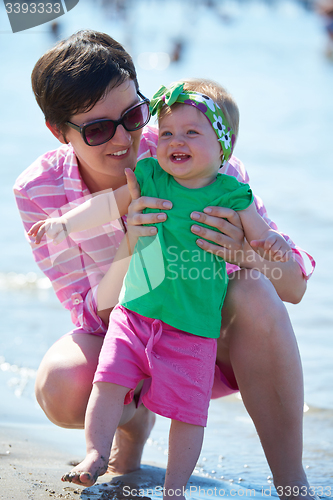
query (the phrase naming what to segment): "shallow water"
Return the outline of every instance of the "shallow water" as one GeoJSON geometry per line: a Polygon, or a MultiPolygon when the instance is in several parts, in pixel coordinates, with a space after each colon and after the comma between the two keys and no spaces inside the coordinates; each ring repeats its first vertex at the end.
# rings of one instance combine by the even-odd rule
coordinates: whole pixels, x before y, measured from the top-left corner
{"type": "MultiPolygon", "coordinates": [[[[317,266],[301,304],[288,306],[299,344],[304,366],[306,410],[304,417],[304,460],[311,484],[326,487],[320,496],[333,496],[333,371],[332,367],[333,351],[333,275],[330,263],[333,240],[332,180],[333,66],[324,56],[325,38],[320,18],[292,2],[276,2],[272,9],[264,2],[220,2],[217,11],[200,6],[198,2],[183,2],[143,0],[133,3],[133,10],[126,20],[117,18],[112,10],[103,11],[99,2],[81,0],[78,6],[58,21],[62,38],[81,28],[87,27],[108,32],[125,45],[135,58],[142,92],[149,96],[159,87],[183,76],[204,76],[221,82],[234,94],[241,111],[240,135],[235,152],[247,166],[254,191],[264,199],[270,215],[284,231],[316,258],[317,266]],[[175,41],[183,42],[183,51],[177,63],[171,63],[169,57],[175,41]],[[171,22],[166,12],[178,13],[171,22]]],[[[15,178],[40,154],[58,145],[48,131],[30,90],[30,73],[37,58],[55,42],[48,25],[13,35],[1,3],[0,14],[1,119],[0,124],[1,165],[0,206],[3,222],[1,233],[0,292],[1,315],[0,332],[0,422],[11,421],[32,426],[48,425],[54,432],[54,440],[77,456],[84,453],[83,433],[56,429],[47,422],[34,401],[33,382],[39,362],[49,346],[71,328],[69,316],[60,306],[33,260],[24,236],[11,191],[15,178]]],[[[247,487],[254,486],[258,493],[271,485],[270,473],[253,425],[240,399],[231,397],[212,402],[204,446],[197,468],[197,473],[247,487]]],[[[145,451],[144,460],[164,465],[166,460],[168,420],[160,417],[145,451]]]]}

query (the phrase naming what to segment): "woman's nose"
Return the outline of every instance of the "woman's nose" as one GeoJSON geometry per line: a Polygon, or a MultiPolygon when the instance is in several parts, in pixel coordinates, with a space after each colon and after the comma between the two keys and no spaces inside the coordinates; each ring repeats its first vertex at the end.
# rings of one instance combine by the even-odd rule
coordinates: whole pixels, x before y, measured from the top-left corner
{"type": "Polygon", "coordinates": [[[124,125],[119,124],[116,129],[115,133],[112,139],[110,140],[115,144],[128,145],[132,140],[131,134],[122,126],[124,125]]]}

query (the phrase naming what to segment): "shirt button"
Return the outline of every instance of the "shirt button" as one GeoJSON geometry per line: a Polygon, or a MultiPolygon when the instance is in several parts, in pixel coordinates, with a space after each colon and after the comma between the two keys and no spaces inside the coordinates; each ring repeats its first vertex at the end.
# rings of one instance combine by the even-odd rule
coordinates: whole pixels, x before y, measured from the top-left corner
{"type": "Polygon", "coordinates": [[[83,302],[82,296],[78,293],[73,293],[75,294],[72,294],[71,298],[73,306],[74,305],[78,305],[82,302],[83,302]]]}

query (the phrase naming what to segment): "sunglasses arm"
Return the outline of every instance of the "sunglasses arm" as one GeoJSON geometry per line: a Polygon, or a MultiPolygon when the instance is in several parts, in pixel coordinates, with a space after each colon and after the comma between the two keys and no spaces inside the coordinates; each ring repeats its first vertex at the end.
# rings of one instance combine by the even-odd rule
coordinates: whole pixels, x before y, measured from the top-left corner
{"type": "Polygon", "coordinates": [[[68,121],[64,123],[66,124],[66,125],[79,132],[80,134],[81,132],[81,127],[76,125],[71,122],[68,121]]]}

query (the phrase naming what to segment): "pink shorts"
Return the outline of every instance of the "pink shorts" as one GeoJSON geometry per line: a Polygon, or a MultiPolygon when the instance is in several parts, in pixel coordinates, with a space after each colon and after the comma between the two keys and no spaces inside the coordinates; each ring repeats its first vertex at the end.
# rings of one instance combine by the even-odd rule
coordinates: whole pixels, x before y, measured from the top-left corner
{"type": "Polygon", "coordinates": [[[215,399],[230,395],[239,392],[239,389],[235,378],[233,375],[232,380],[228,380],[226,376],[223,371],[224,370],[223,366],[216,362],[214,379],[211,397],[211,399],[215,399]]]}
{"type": "Polygon", "coordinates": [[[96,372],[94,382],[104,382],[115,383],[133,390],[125,397],[125,404],[131,401],[134,389],[141,380],[146,379],[142,392],[142,401],[147,408],[156,413],[172,419],[196,425],[206,426],[208,410],[214,380],[217,340],[193,335],[176,329],[159,320],[144,317],[119,305],[113,309],[110,317],[109,328],[102,347],[96,372]]]}

